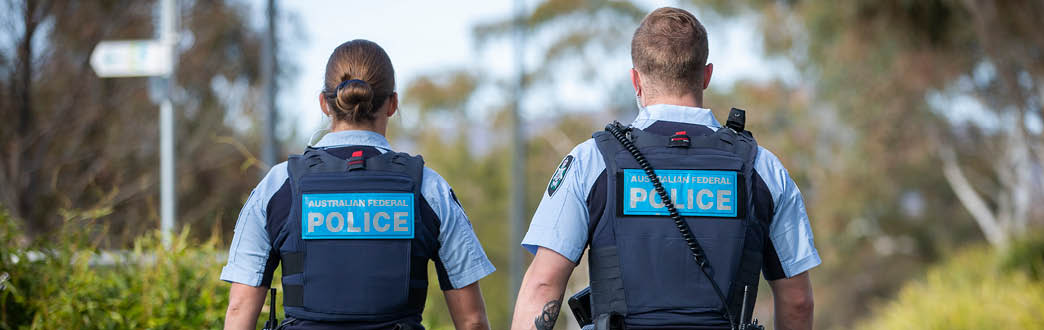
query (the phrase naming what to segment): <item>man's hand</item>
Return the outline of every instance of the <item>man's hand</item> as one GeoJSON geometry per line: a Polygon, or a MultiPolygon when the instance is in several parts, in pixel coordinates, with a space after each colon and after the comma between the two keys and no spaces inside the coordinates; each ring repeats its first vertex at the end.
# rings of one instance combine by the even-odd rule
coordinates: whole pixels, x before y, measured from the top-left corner
{"type": "Polygon", "coordinates": [[[224,330],[252,330],[256,328],[256,324],[260,311],[263,306],[268,288],[266,287],[255,287],[237,283],[232,283],[230,294],[230,299],[224,326],[224,330]]]}
{"type": "Polygon", "coordinates": [[[563,295],[568,279],[576,265],[571,261],[554,251],[540,247],[537,252],[524,277],[517,300],[511,329],[516,330],[552,330],[556,322],[561,308],[563,295]]]}
{"type": "Polygon", "coordinates": [[[773,293],[775,314],[775,328],[783,330],[801,330],[812,329],[814,304],[813,295],[809,274],[807,271],[792,277],[772,281],[768,281],[773,293]]]}
{"type": "Polygon", "coordinates": [[[490,327],[484,304],[484,302],[478,282],[476,282],[462,288],[449,290],[444,291],[444,296],[450,313],[456,329],[467,330],[489,330],[490,327]]]}

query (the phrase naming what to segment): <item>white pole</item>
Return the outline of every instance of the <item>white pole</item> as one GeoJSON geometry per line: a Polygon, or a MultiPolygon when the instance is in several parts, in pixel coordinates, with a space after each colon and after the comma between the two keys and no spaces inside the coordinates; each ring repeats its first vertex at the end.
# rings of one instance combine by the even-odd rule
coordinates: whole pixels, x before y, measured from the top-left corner
{"type": "Polygon", "coordinates": [[[162,102],[160,109],[160,152],[161,202],[161,226],[163,234],[168,238],[173,231],[174,225],[175,210],[174,185],[174,161],[173,112],[173,106],[171,100],[168,98],[162,102]]]}
{"type": "Polygon", "coordinates": [[[175,83],[174,74],[176,66],[176,30],[177,8],[176,0],[163,0],[161,4],[160,39],[170,45],[172,66],[170,73],[166,77],[168,89],[160,108],[160,173],[161,227],[165,244],[169,244],[171,239],[175,224],[176,197],[175,192],[174,127],[174,112],[172,98],[175,83]]]}

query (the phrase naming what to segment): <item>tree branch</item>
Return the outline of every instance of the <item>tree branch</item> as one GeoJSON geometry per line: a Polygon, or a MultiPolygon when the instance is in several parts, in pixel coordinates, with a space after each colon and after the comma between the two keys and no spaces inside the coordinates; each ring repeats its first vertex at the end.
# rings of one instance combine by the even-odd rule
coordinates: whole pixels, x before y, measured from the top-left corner
{"type": "Polygon", "coordinates": [[[973,186],[968,181],[958,163],[952,147],[948,146],[942,146],[940,150],[940,157],[942,161],[943,169],[943,174],[952,189],[962,204],[971,214],[976,221],[988,241],[994,246],[1001,246],[1006,245],[1008,238],[1006,234],[993,213],[979,194],[975,191],[973,186]]]}

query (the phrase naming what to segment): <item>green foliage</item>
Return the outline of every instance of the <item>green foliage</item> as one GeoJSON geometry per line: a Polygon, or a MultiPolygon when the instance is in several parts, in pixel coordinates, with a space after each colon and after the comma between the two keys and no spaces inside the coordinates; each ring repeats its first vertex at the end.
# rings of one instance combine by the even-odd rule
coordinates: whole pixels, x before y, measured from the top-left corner
{"type": "Polygon", "coordinates": [[[190,242],[188,229],[170,239],[169,247],[164,245],[160,234],[152,233],[136,240],[133,249],[117,256],[111,265],[94,264],[104,259],[83,230],[92,228],[90,224],[70,223],[58,234],[49,239],[25,243],[19,230],[5,214],[0,215],[0,272],[10,273],[11,281],[6,289],[0,293],[0,329],[197,329],[221,327],[228,301],[227,286],[216,277],[224,261],[218,257],[219,242],[215,239],[200,243],[190,242]],[[30,258],[38,252],[42,257],[30,258]]]}
{"type": "Polygon", "coordinates": [[[449,111],[462,109],[464,105],[477,86],[477,79],[474,75],[464,71],[452,71],[422,76],[410,81],[404,93],[412,97],[404,100],[404,103],[414,106],[420,111],[419,115],[440,111],[449,111]]]}
{"type": "Polygon", "coordinates": [[[1000,256],[988,247],[976,246],[960,253],[942,265],[931,269],[924,278],[907,285],[900,291],[896,300],[878,307],[874,316],[858,327],[862,329],[1027,329],[1039,327],[1044,306],[1044,283],[1038,275],[1044,264],[1044,239],[1037,238],[1017,243],[1000,256]]]}
{"type": "Polygon", "coordinates": [[[1042,232],[1015,242],[1008,248],[1008,252],[1001,261],[1001,266],[1004,271],[1020,271],[1024,272],[1034,280],[1044,282],[1044,232],[1042,232]]]}

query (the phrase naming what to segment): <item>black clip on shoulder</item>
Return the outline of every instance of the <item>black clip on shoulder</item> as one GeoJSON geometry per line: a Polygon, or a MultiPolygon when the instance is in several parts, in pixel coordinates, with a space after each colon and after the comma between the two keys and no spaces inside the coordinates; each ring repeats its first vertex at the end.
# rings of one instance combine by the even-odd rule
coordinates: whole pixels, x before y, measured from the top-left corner
{"type": "Polygon", "coordinates": [[[691,141],[689,136],[688,136],[686,131],[679,131],[670,137],[668,144],[668,148],[669,147],[689,148],[691,141]]]}
{"type": "Polygon", "coordinates": [[[742,133],[745,129],[745,110],[736,108],[732,108],[729,113],[728,118],[726,122],[726,127],[731,129],[737,133],[742,133]]]}
{"type": "Polygon", "coordinates": [[[351,171],[365,169],[365,161],[362,149],[353,152],[348,160],[348,170],[351,171]]]}

